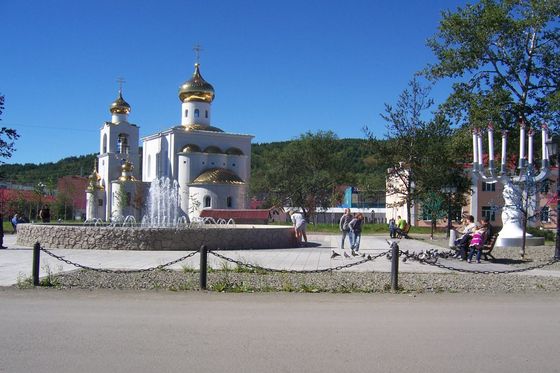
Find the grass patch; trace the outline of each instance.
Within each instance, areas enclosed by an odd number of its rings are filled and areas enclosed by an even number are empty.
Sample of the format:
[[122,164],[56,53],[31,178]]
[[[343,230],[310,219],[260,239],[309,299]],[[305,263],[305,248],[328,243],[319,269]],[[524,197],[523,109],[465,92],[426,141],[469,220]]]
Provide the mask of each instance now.
[[183,264],[181,267],[182,272],[185,273],[195,273],[199,271],[192,266],[193,265],[187,264]]
[[21,271],[18,275],[16,285],[19,289],[26,289],[33,288],[33,280],[31,276],[25,276]]

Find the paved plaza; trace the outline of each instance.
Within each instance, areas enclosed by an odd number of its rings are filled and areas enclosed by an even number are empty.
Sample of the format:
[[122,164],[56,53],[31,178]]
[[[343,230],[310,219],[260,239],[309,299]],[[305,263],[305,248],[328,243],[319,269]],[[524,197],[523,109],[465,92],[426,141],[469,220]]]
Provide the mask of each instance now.
[[[332,234],[310,234],[309,239],[309,247],[259,250],[236,250],[218,251],[223,255],[229,258],[269,268],[289,270],[313,270],[341,266],[361,260],[361,257],[351,258],[339,257],[331,260],[331,250],[339,248],[339,236]],[[61,256],[70,261],[94,268],[115,269],[135,269],[148,268],[167,263],[188,254],[188,252],[174,251],[124,251],[51,249],[47,248],[55,254]],[[16,235],[6,235],[4,239],[7,250],[0,250],[0,286],[9,286],[17,283],[18,278],[31,277],[32,263],[32,247],[16,246]],[[361,250],[364,254],[374,256],[390,250],[385,236],[363,236]],[[507,270],[510,266],[482,261],[482,264],[470,264],[456,260],[439,259],[440,263],[456,268],[483,270]],[[41,252],[41,276],[45,276],[48,269],[54,273],[77,270],[74,266],[60,261]],[[343,271],[364,272],[372,271],[383,272],[390,272],[390,261],[383,256],[378,259],[348,268],[342,269]],[[399,272],[430,273],[445,273],[450,271],[413,261],[399,263]],[[398,240],[400,249],[418,252],[439,247],[426,240]],[[188,268],[199,269],[199,255],[195,255],[168,268],[175,269]],[[547,268],[532,270],[521,274],[560,277],[560,271]],[[219,269],[224,265],[222,260],[210,254],[208,258],[210,266]]]

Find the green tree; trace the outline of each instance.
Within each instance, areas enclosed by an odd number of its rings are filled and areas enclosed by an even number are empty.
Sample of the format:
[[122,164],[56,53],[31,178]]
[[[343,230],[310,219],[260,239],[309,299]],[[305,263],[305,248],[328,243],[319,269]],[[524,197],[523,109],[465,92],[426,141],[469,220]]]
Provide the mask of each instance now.
[[366,128],[366,132],[373,145],[375,158],[388,169],[386,190],[387,196],[394,196],[396,201],[394,206],[407,206],[407,221],[411,223],[411,207],[415,201],[420,201],[430,192],[434,190],[440,190],[443,185],[454,185],[459,193],[465,193],[468,189],[469,183],[462,169],[462,164],[457,161],[459,157],[454,151],[452,140],[453,131],[450,124],[442,115],[438,114],[429,119],[433,115],[429,111],[433,105],[433,100],[429,98],[430,88],[422,86],[416,76],[409,83],[408,88],[403,91],[394,106],[385,104],[385,113],[380,115],[386,122],[386,133],[387,141],[380,141],[374,138],[372,133]]
[[444,218],[447,213],[446,209],[445,198],[439,193],[432,191],[425,194],[421,202],[422,206],[422,213],[425,220],[430,220],[431,224],[431,237],[433,240],[435,228],[438,220]]
[[279,206],[287,204],[301,208],[306,218],[311,216],[319,208],[326,208],[331,206],[336,198],[335,187],[341,181],[340,170],[344,168],[340,161],[340,153],[332,150],[336,148],[337,138],[333,132],[326,132],[320,131],[316,133],[307,132],[281,149],[276,149],[263,153],[257,161],[268,166],[264,168],[259,168],[252,183],[253,193],[265,197],[268,206]]
[[[15,150],[14,142],[19,136],[16,131],[16,130],[5,127],[0,127],[0,160],[0,164],[5,163],[1,159],[4,158],[10,158]],[[0,118],[3,113],[5,109],[5,96],[0,94]]]
[[452,92],[444,106],[447,115],[460,124],[480,124],[491,120],[506,130],[520,118],[532,126],[548,120],[557,126],[560,113],[560,35],[558,25],[560,10],[560,0],[543,1],[531,0],[482,0],[478,3],[459,8],[454,12],[445,10],[439,25],[439,31],[427,42],[439,61],[425,69],[427,76],[436,80],[447,78],[455,79]]

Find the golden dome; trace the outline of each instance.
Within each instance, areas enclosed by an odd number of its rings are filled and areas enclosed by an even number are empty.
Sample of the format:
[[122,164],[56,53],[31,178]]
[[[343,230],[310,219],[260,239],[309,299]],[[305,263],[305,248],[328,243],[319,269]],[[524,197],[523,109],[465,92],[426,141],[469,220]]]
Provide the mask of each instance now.
[[244,182],[241,178],[231,171],[227,169],[221,168],[213,168],[205,171],[193,180],[192,184],[232,184],[237,185],[244,184]]
[[99,175],[94,167],[93,171],[92,172],[88,177],[88,182],[86,190],[89,191],[99,190],[103,190],[104,189],[102,185],[98,182],[101,180],[101,176]]
[[132,174],[134,168],[133,164],[129,161],[127,159],[121,167],[121,175],[118,180],[121,181],[134,181],[136,180]]
[[222,151],[219,147],[215,146],[209,146],[205,148],[203,152],[206,153],[211,153],[218,154],[222,153]]
[[122,91],[119,90],[119,97],[111,104],[110,108],[110,112],[113,114],[129,114],[131,110],[131,108],[129,104],[123,99],[122,95]]
[[213,126],[197,124],[191,124],[185,127],[187,131],[196,130],[202,131],[221,132],[225,132],[219,128]]
[[238,148],[234,147],[231,147],[227,149],[225,153],[229,155],[243,155],[243,151]]
[[195,65],[195,70],[191,79],[186,81],[179,89],[179,97],[182,102],[197,101],[201,101],[211,103],[215,97],[214,90],[213,86],[204,80],[201,75],[199,69],[199,65],[197,62]]
[[193,144],[188,144],[182,148],[181,152],[186,153],[201,152],[201,148],[197,145]]

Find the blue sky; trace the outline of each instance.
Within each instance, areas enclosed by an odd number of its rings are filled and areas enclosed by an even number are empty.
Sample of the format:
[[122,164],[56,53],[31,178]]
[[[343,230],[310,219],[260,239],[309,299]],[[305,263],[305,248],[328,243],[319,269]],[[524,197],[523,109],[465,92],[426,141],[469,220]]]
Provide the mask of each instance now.
[[[125,77],[124,97],[133,108],[129,120],[139,125],[141,137],[163,130],[180,123],[180,104],[177,94],[179,86],[192,75],[195,59],[192,47],[199,42],[204,48],[200,59],[202,76],[214,86],[216,95],[212,108],[212,124],[229,132],[255,135],[254,143],[290,140],[307,131],[332,130],[341,138],[364,138],[362,128],[367,125],[381,138],[384,134],[384,123],[380,117],[386,103],[394,103],[414,73],[435,59],[424,41],[436,32],[442,10],[463,6],[465,2],[456,0],[338,1],[90,1],[38,1],[21,0],[3,2],[0,12],[3,39],[0,63],[0,93],[6,96],[6,108],[0,125],[17,129],[21,136],[16,145],[17,150],[7,163],[40,163],[56,161],[64,157],[99,152],[99,130],[103,122],[111,119],[108,109],[118,92],[117,77]],[[435,85],[432,95],[439,104],[449,91],[449,83]]]

